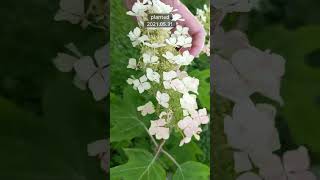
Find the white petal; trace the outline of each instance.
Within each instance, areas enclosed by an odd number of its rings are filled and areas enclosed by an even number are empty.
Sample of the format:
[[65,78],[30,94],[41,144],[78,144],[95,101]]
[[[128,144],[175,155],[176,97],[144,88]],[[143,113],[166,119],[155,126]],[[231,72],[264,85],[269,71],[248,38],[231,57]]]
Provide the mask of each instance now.
[[248,154],[244,152],[234,152],[234,160],[235,166],[234,164],[235,168],[235,171],[238,173],[251,170],[252,168],[251,162],[250,162]]
[[149,90],[151,87],[150,83],[148,82],[144,82],[142,85],[145,90]]
[[287,172],[292,172],[303,171],[309,169],[310,163],[310,159],[308,154],[308,150],[304,147],[302,146],[297,149],[298,150],[287,151],[283,156],[284,166]]
[[147,77],[144,75],[139,78],[139,79],[141,83],[144,82],[148,81],[147,80]]
[[96,101],[99,101],[103,99],[107,96],[109,92],[109,87],[108,89],[107,83],[103,78],[101,74],[97,73],[89,79],[88,86],[92,93]]
[[62,72],[70,72],[73,68],[74,63],[77,62],[78,58],[75,57],[64,53],[58,53],[57,57],[54,59],[53,60],[54,65],[58,68],[57,69],[61,71]]
[[252,91],[247,85],[239,76],[236,71],[230,63],[219,56],[215,55],[213,58],[213,66],[216,70],[216,74],[213,78],[217,93],[235,102],[247,101],[252,93]]
[[76,72],[80,79],[84,81],[88,81],[91,76],[97,71],[97,67],[95,66],[92,58],[88,56],[85,56],[80,59],[74,64],[74,68]]
[[86,90],[87,88],[87,86],[86,81],[82,81],[77,75],[75,75],[73,80],[73,84],[77,87],[82,90]]
[[250,154],[250,156],[253,162],[256,166],[260,168],[259,172],[263,178],[269,179],[273,177],[281,177],[284,175],[284,171],[280,157],[271,153],[272,152],[262,151],[257,151],[255,152]]
[[245,136],[243,130],[242,130],[240,125],[239,122],[233,120],[230,116],[226,116],[224,120],[224,131],[227,137],[228,143],[228,144],[234,148],[239,149],[244,149],[248,146],[248,142],[245,138]]
[[102,67],[101,68],[108,65],[109,63],[109,59],[108,57],[109,53],[108,51],[109,49],[107,45],[104,46],[95,51],[95,55],[94,56],[97,63],[98,67]]
[[[232,59],[232,63],[241,75],[248,83],[248,85],[256,91],[261,93],[266,96],[277,101],[282,104],[283,101],[280,95],[280,86],[281,76],[283,75],[285,62],[283,58],[278,58],[274,61],[273,56],[266,52],[264,52],[254,48],[244,49],[240,50],[233,54]],[[276,63],[279,66],[275,66]],[[278,61],[280,62],[273,62]]]

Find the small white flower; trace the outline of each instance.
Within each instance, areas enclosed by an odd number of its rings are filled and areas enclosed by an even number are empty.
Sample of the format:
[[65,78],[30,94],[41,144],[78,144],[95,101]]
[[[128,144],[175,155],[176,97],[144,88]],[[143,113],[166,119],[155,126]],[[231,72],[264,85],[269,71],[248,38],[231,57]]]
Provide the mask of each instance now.
[[192,38],[187,36],[179,36],[177,39],[177,43],[175,43],[179,46],[180,46],[184,48],[188,48],[192,46]]
[[218,94],[231,100],[234,102],[240,102],[249,100],[249,97],[252,93],[252,89],[249,88],[244,80],[242,79],[241,78],[236,70],[229,61],[224,59],[218,55],[214,55],[213,58],[213,65],[214,67],[218,67],[220,68],[216,68],[216,72],[214,77],[213,78],[214,83],[215,81],[216,86],[216,90]]
[[136,27],[134,30],[129,32],[128,36],[132,42],[133,47],[135,47],[140,44],[143,43],[149,39],[150,38],[146,35],[142,35],[141,37],[141,31],[139,27]]
[[165,120],[163,119],[158,119],[160,120],[151,121],[151,125],[149,129],[150,136],[151,135],[156,135],[156,139],[160,140],[161,139],[168,139],[170,135],[169,128],[166,128],[165,125],[167,124]]
[[171,89],[171,83],[172,79],[176,78],[177,77],[177,73],[174,71],[170,71],[168,72],[163,72],[163,84],[165,89]]
[[174,11],[173,7],[171,7],[171,6],[164,3],[159,0],[152,0],[152,4],[153,4],[150,9],[151,12],[161,14],[168,14]]
[[147,78],[151,81],[153,81],[159,83],[160,83],[160,75],[156,72],[151,69],[152,68],[147,68],[146,70],[147,74]]
[[130,85],[132,85],[135,79],[132,75],[130,79],[129,77],[127,80],[127,83]]
[[[60,8],[56,14],[55,15],[54,20],[56,21],[60,21],[64,20],[69,22],[73,24],[77,24],[83,21],[82,23],[85,23],[85,4],[84,0],[61,0],[60,3]],[[87,26],[87,24],[84,24],[83,28]]]
[[167,72],[163,72],[163,80],[166,81],[170,81],[175,78],[177,77],[177,73],[176,72],[172,70],[172,71]]
[[182,71],[178,70],[177,73],[177,77],[180,79],[184,79],[182,78],[188,77],[188,73],[186,71]]
[[183,109],[187,110],[190,114],[194,113],[196,109],[198,109],[197,103],[196,100],[196,95],[185,93],[181,99],[180,97],[180,104]]
[[182,27],[181,25],[177,25],[176,30],[174,33],[174,34],[179,36],[182,35],[188,35],[189,28],[187,27]]
[[285,71],[285,60],[282,56],[275,54],[271,53],[268,51],[262,51],[258,49],[254,48],[250,48],[246,49],[242,49],[234,53],[232,57],[231,61],[233,65],[239,74],[244,80],[250,89],[254,90],[255,92],[259,92],[263,95],[277,101],[281,104],[283,104],[283,100],[280,94],[280,82]]
[[223,28],[219,26],[214,29],[212,37],[213,39],[213,49],[215,49],[216,53],[222,56],[224,56],[224,58],[228,58],[234,54],[237,50],[244,49],[250,47],[248,38],[247,37],[243,32],[237,30],[233,30],[226,32],[225,32]]
[[142,106],[140,106],[136,109],[139,111],[141,111],[142,116],[146,116],[148,114],[153,114],[155,111],[153,103],[150,101],[148,103]]
[[161,55],[166,58],[170,63],[174,63],[175,59],[175,58],[174,54],[169,51],[167,51],[166,54]]
[[192,114],[191,115],[191,116],[194,120],[200,124],[208,124],[209,122],[209,118],[207,114],[207,110],[204,108],[202,109],[201,109],[197,111],[196,111]]
[[108,55],[107,57],[108,50],[107,45],[106,45],[96,50],[94,55],[94,59],[88,56],[84,56],[79,59],[73,66],[76,73],[76,77],[74,83],[79,87],[84,87],[88,86],[88,87],[91,91],[95,99],[95,100],[99,101],[105,98],[108,94],[109,89],[108,70]]
[[134,16],[145,16],[146,14],[146,12],[145,12],[150,6],[147,4],[146,6],[143,2],[142,4],[139,0],[132,6],[132,10],[127,12],[127,15]]
[[[278,132],[275,127],[274,122],[274,117],[267,112],[271,111],[266,108],[260,109],[253,104],[250,100],[249,102],[236,103],[233,109],[232,118],[227,116],[224,121],[224,125],[225,133],[227,137],[229,144],[234,148],[242,150],[251,149],[255,147],[260,147],[267,150],[271,152],[280,149],[280,144],[278,136]],[[268,106],[269,109],[273,108],[272,106]]]
[[133,86],[134,89],[138,89],[138,90],[140,94],[144,92],[145,90],[149,90],[151,87],[150,83],[147,81],[147,77],[145,75],[141,76],[139,79],[135,79],[133,80],[129,78],[127,81],[129,84],[132,82]]
[[191,138],[189,137],[184,137],[180,142],[179,146],[181,147],[182,146],[185,144],[189,143],[191,140]]
[[186,20],[181,18],[183,17],[179,14],[177,13],[175,14],[173,14],[172,19],[172,21],[184,21]]
[[183,94],[188,92],[188,91],[183,82],[179,79],[174,79],[173,81],[172,79],[170,86],[171,84],[172,89],[174,89],[174,90],[179,92]]
[[308,150],[302,146],[295,150],[291,150],[284,153],[282,160],[279,156],[270,153],[270,156],[264,157],[262,161],[257,157],[252,157],[254,164],[258,164],[258,168],[260,168],[260,174],[264,179],[269,180],[277,179],[296,180],[317,180],[316,176],[310,171],[310,159],[308,154]]
[[132,58],[130,58],[129,61],[127,68],[136,70],[137,68],[137,64],[136,59]]
[[181,146],[189,141],[190,143],[190,139],[192,138],[193,135],[197,140],[200,140],[200,136],[199,135],[202,131],[200,127],[199,129],[199,125],[198,122],[194,121],[190,116],[188,116],[178,122],[178,127],[183,130],[184,134],[187,138],[185,140],[185,138],[180,142],[180,146]]
[[210,42],[206,45],[205,45],[202,51],[208,56],[210,56]]
[[202,8],[206,11],[204,12],[209,12],[210,10],[207,5],[208,4],[204,4],[204,8]]
[[175,63],[179,65],[188,65],[193,61],[194,57],[195,56],[190,55],[189,51],[184,51],[182,55],[180,53],[179,55],[175,57]]
[[159,58],[156,56],[149,53],[144,53],[143,56],[143,62],[146,64],[158,64],[159,62]]
[[205,23],[207,20],[205,15],[205,11],[201,9],[197,9],[197,13],[196,11],[197,17],[198,17],[200,21]]
[[171,38],[166,39],[166,43],[175,47],[177,47],[177,38],[173,36],[169,37]]
[[169,107],[169,103],[168,103],[170,99],[170,96],[166,93],[162,93],[159,91],[157,91],[156,98],[159,104],[164,107],[167,108]]
[[182,81],[187,90],[195,93],[198,94],[198,92],[199,80],[196,78],[194,78],[189,76],[184,78],[183,77]]

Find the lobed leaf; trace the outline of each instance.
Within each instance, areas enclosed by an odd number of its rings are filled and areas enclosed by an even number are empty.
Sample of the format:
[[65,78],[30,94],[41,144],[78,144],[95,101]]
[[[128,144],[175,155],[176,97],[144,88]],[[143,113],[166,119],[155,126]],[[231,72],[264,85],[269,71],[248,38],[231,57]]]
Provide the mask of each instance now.
[[190,161],[188,162],[184,163],[181,165],[181,169],[177,169],[177,170],[173,177],[173,180],[208,180],[210,176],[210,171],[209,167],[201,163],[192,161]]
[[124,149],[125,153],[128,157],[129,160],[126,164],[111,168],[110,173],[110,178],[113,180],[164,180],[166,179],[166,175],[165,171],[159,163],[155,161],[155,160],[152,154],[144,150],[140,149]]

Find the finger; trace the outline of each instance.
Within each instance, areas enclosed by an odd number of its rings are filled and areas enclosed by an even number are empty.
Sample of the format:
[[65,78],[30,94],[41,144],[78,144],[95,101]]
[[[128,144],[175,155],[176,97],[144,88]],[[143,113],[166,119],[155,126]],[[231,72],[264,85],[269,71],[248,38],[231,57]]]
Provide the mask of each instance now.
[[[187,20],[180,24],[186,26],[189,28],[189,33],[193,39],[191,48],[190,49],[190,54],[194,56],[198,56],[202,50],[204,46],[205,40],[205,31],[202,25],[201,24],[194,15],[190,12],[188,8],[182,4],[175,8],[177,8],[179,13],[181,14],[184,19],[186,19]],[[181,50],[184,51],[185,49]]]
[[197,56],[198,56],[203,49],[204,48],[205,38],[205,34],[204,30],[200,29],[199,31],[193,34],[192,35],[192,40],[193,38],[192,45],[192,46],[190,50],[190,54],[196,57]]

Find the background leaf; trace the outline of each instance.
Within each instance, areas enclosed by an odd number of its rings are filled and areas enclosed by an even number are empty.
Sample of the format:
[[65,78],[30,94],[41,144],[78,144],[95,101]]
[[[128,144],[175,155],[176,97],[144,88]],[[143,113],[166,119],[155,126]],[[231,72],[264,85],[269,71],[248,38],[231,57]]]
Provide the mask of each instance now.
[[143,118],[138,114],[141,113],[137,111],[137,107],[139,106],[141,101],[139,93],[128,86],[123,93],[123,98],[117,97],[113,94],[111,100],[111,115],[110,115],[112,127],[111,128],[111,132],[110,141],[113,142],[126,140],[130,140],[143,134],[147,134],[145,130],[146,126],[143,121]]
[[166,179],[166,175],[165,171],[156,161],[152,163],[153,157],[153,155],[148,152],[144,150],[138,149],[126,149],[124,150],[129,159],[127,163],[110,169],[110,176],[112,180],[164,180]]
[[173,180],[208,180],[210,175],[210,171],[209,167],[205,165],[198,162],[188,161],[190,162],[183,163],[181,166],[181,171],[177,169],[173,177]]

